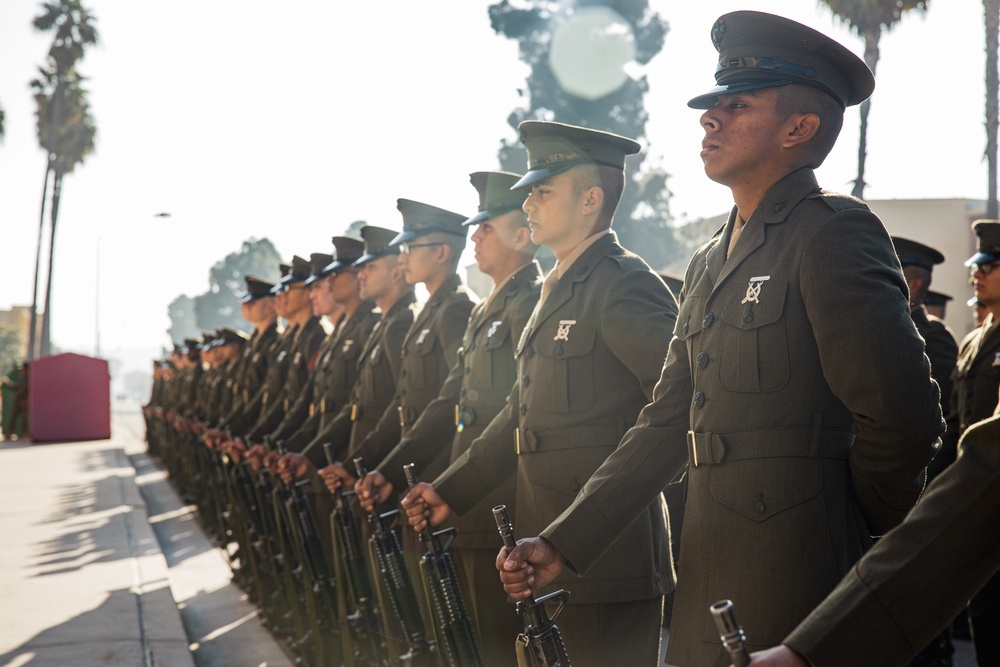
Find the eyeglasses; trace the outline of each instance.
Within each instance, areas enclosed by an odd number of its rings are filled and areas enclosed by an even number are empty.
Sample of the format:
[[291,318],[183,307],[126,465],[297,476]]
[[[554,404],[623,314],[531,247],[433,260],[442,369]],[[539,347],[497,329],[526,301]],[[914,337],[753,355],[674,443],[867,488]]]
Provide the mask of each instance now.
[[982,275],[989,275],[991,272],[1000,267],[1000,261],[996,261],[984,264],[970,264],[970,274],[973,275],[977,273],[982,273]]
[[408,243],[403,243],[399,246],[402,253],[410,254],[410,251],[415,248],[424,247],[439,246],[445,244],[442,242],[431,242],[427,243],[414,244]]

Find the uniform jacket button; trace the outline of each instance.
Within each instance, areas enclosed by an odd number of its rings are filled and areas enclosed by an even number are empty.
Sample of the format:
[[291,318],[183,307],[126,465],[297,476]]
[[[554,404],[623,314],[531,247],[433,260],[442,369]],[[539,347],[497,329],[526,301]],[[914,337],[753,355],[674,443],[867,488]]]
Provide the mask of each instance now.
[[687,334],[689,329],[689,325],[687,322],[683,323],[682,328],[681,327],[682,334]]
[[519,413],[522,417],[526,414],[527,410],[527,408],[526,404],[521,404],[519,407]]
[[700,352],[697,357],[697,364],[698,368],[703,369],[708,365],[709,358],[706,352]]
[[710,326],[714,320],[714,314],[709,311],[704,317],[702,324],[703,328],[706,328]]
[[694,403],[697,408],[702,408],[705,402],[705,395],[699,391],[694,396]]
[[747,311],[743,313],[742,318],[744,322],[748,324],[752,322],[754,318],[754,315],[752,311]]

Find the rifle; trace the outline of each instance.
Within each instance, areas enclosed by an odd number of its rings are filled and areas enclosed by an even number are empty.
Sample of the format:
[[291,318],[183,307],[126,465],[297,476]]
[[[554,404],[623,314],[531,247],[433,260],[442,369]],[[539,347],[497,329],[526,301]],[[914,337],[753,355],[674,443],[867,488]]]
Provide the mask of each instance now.
[[[291,483],[278,482],[279,495],[284,506],[289,529],[287,535],[290,541],[290,550],[294,555],[297,565],[293,570],[301,600],[310,626],[295,644],[300,655],[313,657],[308,664],[323,665],[339,664],[343,653],[339,629],[336,623],[336,601],[334,595],[335,585],[327,563],[311,506],[301,489],[310,483],[309,479]],[[277,440],[276,452],[283,457],[287,452],[283,440]]]
[[[427,551],[420,560],[420,566],[423,576],[425,589],[429,602],[442,655],[447,667],[482,667],[483,663],[472,619],[467,611],[462,596],[456,571],[448,548],[454,539],[455,527],[435,532],[428,526],[421,532],[420,539],[427,545]],[[404,465],[404,472],[410,488],[414,488],[419,483],[412,463]],[[443,546],[439,538],[446,534],[451,536]]]
[[[435,642],[428,637],[418,601],[409,572],[406,566],[402,547],[396,534],[386,523],[386,517],[400,512],[396,509],[382,515],[376,505],[368,514],[368,521],[373,525],[370,546],[382,577],[383,588],[402,631],[404,642],[408,645],[409,651],[398,658],[405,665],[429,667],[437,662],[430,653],[435,649]],[[368,471],[361,456],[353,459],[359,479],[364,477]]]
[[750,664],[751,660],[746,644],[746,637],[742,628],[736,619],[734,611],[734,606],[731,600],[725,599],[710,605],[710,611],[718,628],[723,646],[729,654],[735,667],[745,667]]
[[[569,659],[560,632],[554,622],[571,595],[568,591],[561,589],[537,599],[530,595],[525,599],[517,602],[516,609],[521,616],[525,626],[524,631],[517,638],[515,645],[518,655],[518,664],[530,667],[570,667]],[[513,530],[505,504],[493,508],[494,517],[505,548],[509,551],[517,546],[513,536]],[[550,619],[544,608],[544,603],[558,599],[559,605]]]
[[[379,638],[383,632],[379,619],[379,610],[374,593],[374,588],[361,545],[360,531],[356,521],[353,506],[347,498],[355,493],[339,488],[333,495],[334,507],[330,517],[333,542],[335,577],[340,584],[337,588],[338,608],[344,647],[344,656],[347,667],[362,665],[381,667],[384,663],[385,647]],[[333,443],[324,443],[324,451],[329,465],[335,465]]]

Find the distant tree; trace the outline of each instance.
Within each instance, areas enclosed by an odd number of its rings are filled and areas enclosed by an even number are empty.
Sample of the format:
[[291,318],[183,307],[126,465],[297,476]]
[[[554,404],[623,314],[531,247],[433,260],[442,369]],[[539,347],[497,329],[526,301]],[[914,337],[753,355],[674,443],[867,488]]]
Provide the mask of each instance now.
[[[87,47],[97,43],[98,39],[94,16],[77,0],[60,0],[43,3],[41,12],[32,22],[37,30],[54,34],[45,65],[39,68],[39,77],[31,82],[36,103],[37,131],[40,146],[45,150],[48,157],[43,188],[41,222],[44,218],[44,207],[50,176],[52,181],[50,212],[50,240],[47,285],[39,355],[44,356],[50,354],[51,293],[55,239],[63,177],[84,161],[94,148],[96,127],[90,113],[86,90],[82,86],[83,77],[76,71],[76,65],[82,58]],[[37,290],[41,235],[40,229],[30,332],[29,357],[35,357],[35,323],[37,316]]]
[[0,322],[0,373],[5,372],[16,366],[16,364],[24,359],[24,342],[21,333],[16,329]]
[[360,229],[368,224],[363,220],[356,220],[349,224],[344,233],[345,236],[349,236],[360,237]]
[[[557,3],[550,0],[502,0],[488,7],[493,30],[519,43],[519,58],[531,67],[526,88],[518,90],[525,104],[511,112],[507,122],[514,128],[525,119],[551,120],[613,132],[644,142],[648,114],[644,107],[644,96],[648,89],[646,77],[633,78],[625,73],[630,64],[646,65],[661,50],[668,30],[668,23],[649,8],[648,0],[566,0]],[[627,159],[628,183],[616,215],[615,227],[626,247],[640,249],[645,259],[656,268],[667,265],[678,253],[670,224],[668,174],[645,163],[646,155],[640,154]],[[527,160],[523,146],[502,139],[498,155],[502,169],[523,173]]]
[[[837,18],[855,31],[864,41],[864,61],[874,74],[880,55],[879,44],[882,33],[891,31],[899,22],[905,14],[914,10],[921,14],[927,10],[929,0],[820,0],[820,4],[827,7]],[[868,117],[871,104],[870,98],[861,103],[860,110],[860,131],[858,157],[858,174],[855,180],[851,195],[863,199],[866,184],[864,177],[866,154]]]
[[167,331],[174,342],[179,342],[185,338],[198,338],[204,332],[227,326],[247,331],[249,324],[242,319],[239,299],[246,287],[244,277],[249,273],[274,283],[280,279],[279,266],[281,259],[272,242],[266,238],[258,240],[252,238],[243,242],[240,251],[228,255],[209,269],[209,290],[192,298],[184,295],[178,296],[167,306],[172,325]]
[[202,334],[197,325],[195,314],[195,299],[186,295],[180,295],[168,304],[168,315],[171,321],[171,325],[167,332],[172,342],[180,343],[186,338],[197,338]]
[[998,219],[998,170],[997,158],[998,148],[998,124],[1000,120],[998,116],[998,106],[1000,106],[1000,74],[998,74],[998,42],[1000,42],[1000,0],[984,0],[986,47],[986,82],[985,125],[987,139],[985,153],[988,171],[988,192],[986,218],[991,219]]

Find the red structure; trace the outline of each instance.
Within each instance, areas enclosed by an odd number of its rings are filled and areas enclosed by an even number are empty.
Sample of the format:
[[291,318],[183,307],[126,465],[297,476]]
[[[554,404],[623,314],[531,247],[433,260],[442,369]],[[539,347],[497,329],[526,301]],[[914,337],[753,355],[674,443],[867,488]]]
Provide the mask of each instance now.
[[30,363],[28,407],[31,440],[35,442],[110,439],[110,377],[108,363],[104,360],[71,353],[66,353],[36,359]]

